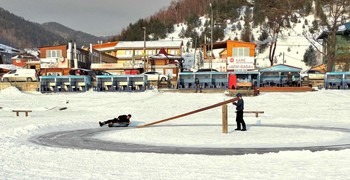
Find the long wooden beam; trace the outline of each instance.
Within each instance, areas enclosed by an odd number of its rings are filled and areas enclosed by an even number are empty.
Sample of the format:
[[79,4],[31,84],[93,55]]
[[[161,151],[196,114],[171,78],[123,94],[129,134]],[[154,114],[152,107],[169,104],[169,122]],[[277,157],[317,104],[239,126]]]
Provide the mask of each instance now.
[[141,128],[152,125],[160,123],[171,120],[179,118],[193,114],[210,109],[220,106],[237,101],[239,99],[237,98],[233,98],[229,100],[228,100],[215,104],[205,107],[192,111],[186,113],[171,117],[161,120],[146,124],[138,126],[137,127],[137,128]]

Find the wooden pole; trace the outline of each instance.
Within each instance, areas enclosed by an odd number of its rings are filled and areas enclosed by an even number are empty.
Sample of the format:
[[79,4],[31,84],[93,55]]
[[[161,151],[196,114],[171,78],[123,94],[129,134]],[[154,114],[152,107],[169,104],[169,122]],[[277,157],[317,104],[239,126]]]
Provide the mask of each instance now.
[[227,113],[227,104],[224,104],[222,107],[222,133],[223,133],[227,134],[228,132],[228,123],[227,116],[228,118]]
[[202,108],[192,111],[186,113],[171,117],[161,120],[157,121],[151,123],[138,126],[137,127],[137,128],[141,128],[152,125],[160,123],[171,120],[179,118],[193,114],[210,109],[220,106],[230,103],[231,103],[238,100],[237,96],[236,98],[232,98],[232,99],[221,102],[213,105]]

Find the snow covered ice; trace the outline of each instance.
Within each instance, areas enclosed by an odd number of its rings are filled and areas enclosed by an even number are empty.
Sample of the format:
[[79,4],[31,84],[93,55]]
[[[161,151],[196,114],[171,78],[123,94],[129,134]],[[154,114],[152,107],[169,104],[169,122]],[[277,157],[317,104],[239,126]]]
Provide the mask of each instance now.
[[[191,111],[230,99],[222,93],[209,94],[201,93],[186,94],[149,91],[138,93],[92,92],[78,93],[61,93],[43,94],[36,92],[24,93],[13,87],[0,91],[0,179],[243,179],[347,179],[349,174],[350,149],[315,151],[305,150],[273,152],[262,154],[228,155],[210,155],[116,152],[97,150],[80,149],[65,147],[54,147],[39,145],[28,141],[33,137],[53,132],[89,129],[103,129],[108,127],[99,127],[98,122],[116,117],[121,114],[133,114],[131,128],[123,130],[107,131],[92,138],[112,142],[123,142],[159,146],[217,148],[260,148],[325,146],[350,144],[350,120],[349,116],[350,102],[350,91],[342,90],[322,90],[315,92],[291,93],[263,93],[256,97],[243,97],[245,101],[245,110],[260,110],[266,112],[257,118],[252,114],[244,114],[248,132],[235,132],[235,106],[228,104],[229,134],[223,134],[221,124],[221,108],[216,108],[144,128],[134,128],[134,127]],[[12,109],[29,109],[33,111],[26,118],[23,113],[17,118]],[[348,131],[334,131],[326,128],[348,129]],[[60,111],[61,106],[68,109]]]

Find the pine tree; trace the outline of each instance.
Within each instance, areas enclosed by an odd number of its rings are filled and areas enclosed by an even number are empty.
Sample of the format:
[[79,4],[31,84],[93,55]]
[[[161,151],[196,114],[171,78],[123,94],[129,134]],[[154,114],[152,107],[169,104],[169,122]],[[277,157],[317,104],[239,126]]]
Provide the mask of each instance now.
[[303,62],[306,64],[304,65],[310,66],[314,66],[318,64],[316,57],[316,52],[312,45],[310,45],[308,49],[307,48],[303,57]]
[[180,30],[179,36],[180,38],[184,38],[186,33],[186,31],[182,26],[181,32]]
[[251,11],[248,7],[245,12],[244,23],[244,28],[241,35],[241,40],[245,42],[251,42],[252,40],[252,32],[251,32],[252,30],[250,25],[251,19],[252,21],[251,15]]
[[258,48],[257,46],[259,53],[263,53],[269,45],[269,40],[268,38],[269,36],[267,32],[268,31],[262,30],[262,32],[258,39],[259,40],[258,43]]

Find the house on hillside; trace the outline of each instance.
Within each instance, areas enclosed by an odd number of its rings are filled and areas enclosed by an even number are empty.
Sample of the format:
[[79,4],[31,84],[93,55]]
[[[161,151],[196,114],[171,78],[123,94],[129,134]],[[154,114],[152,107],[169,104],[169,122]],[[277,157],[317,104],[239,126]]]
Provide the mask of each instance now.
[[180,55],[175,55],[167,53],[165,49],[163,48],[161,48],[158,54],[152,55],[149,57],[150,67],[146,68],[149,69],[151,70],[149,71],[156,71],[169,76],[169,77],[174,78],[177,80],[178,74],[179,72],[183,71],[183,57]]
[[[123,62],[126,67],[137,67],[137,66],[145,71],[151,71],[152,62],[150,61],[150,57],[158,54],[158,53],[162,48],[167,53],[176,56],[181,56],[182,52],[183,42],[180,40],[164,40],[160,41],[125,41],[119,42],[116,46],[117,56],[121,62]],[[152,64],[157,64],[157,60]]]
[[118,59],[116,56],[115,46],[116,46],[118,42],[110,42],[102,43],[103,42],[96,44],[90,44],[90,46],[89,50],[92,55],[93,60],[93,63],[91,63],[91,69],[94,70],[102,71],[106,71],[112,74],[125,74],[125,71],[120,63],[118,63]]
[[256,43],[228,40],[227,41],[217,42],[213,43],[213,50],[210,49],[211,45],[206,44],[202,45],[202,47],[204,54],[204,67],[208,67],[222,71],[225,71],[223,69],[228,72],[246,71],[255,69],[255,59],[254,61]]
[[109,55],[116,57],[116,55],[115,46],[119,43],[115,41],[116,42],[110,42],[94,44],[89,45],[91,46],[90,49],[93,49],[99,52],[102,52]]
[[10,64],[12,63],[11,60],[12,57],[22,52],[21,51],[21,50],[13,48],[12,47],[1,44],[0,45],[0,64]]
[[40,69],[40,65],[39,58],[33,55],[26,52],[22,53],[20,53],[15,56],[14,55],[11,59],[13,65],[20,67],[26,67],[28,69],[35,69],[39,70]]
[[[158,71],[164,74],[170,73],[170,70],[168,71],[164,69],[160,70],[158,69],[158,65],[165,65],[172,64],[173,61],[168,56],[164,59],[157,57],[157,56],[161,49],[167,54],[180,57],[182,54],[182,50],[183,44],[182,40],[162,40],[160,41],[124,41],[114,42],[99,44],[93,44],[92,47],[93,49],[101,52],[106,53],[117,58],[118,60],[117,64],[107,66],[107,64],[102,67],[100,67],[107,71],[116,74],[124,74],[130,71],[136,71],[140,73],[147,71]],[[93,69],[98,65],[94,65]]]
[[42,47],[38,48],[40,52],[40,63],[41,75],[68,75],[70,70],[75,69],[90,69],[92,63],[116,63],[118,58],[102,53],[101,55],[99,52],[92,50],[91,51],[84,49],[76,47],[75,43],[70,42],[65,45],[50,46]]
[[[348,22],[338,28],[338,30],[336,33],[336,45],[335,60],[334,69],[331,71],[350,71],[350,22]],[[323,40],[323,47],[327,47],[327,39],[330,32],[329,31],[325,31],[321,33],[321,34],[317,39]],[[327,50],[327,48],[322,49]],[[323,61],[327,61],[326,59]]]

